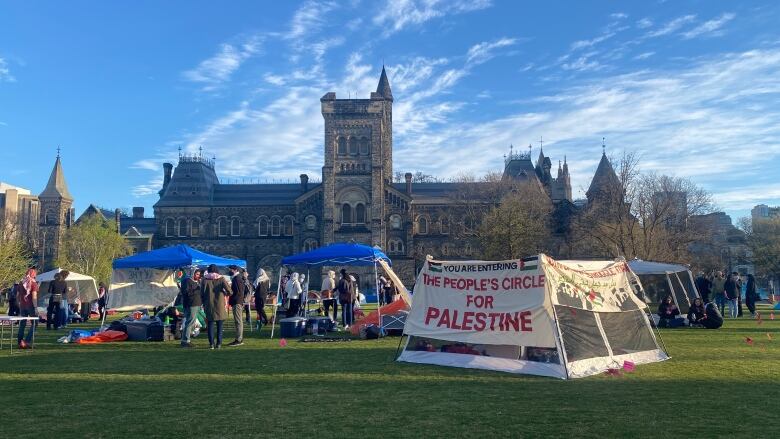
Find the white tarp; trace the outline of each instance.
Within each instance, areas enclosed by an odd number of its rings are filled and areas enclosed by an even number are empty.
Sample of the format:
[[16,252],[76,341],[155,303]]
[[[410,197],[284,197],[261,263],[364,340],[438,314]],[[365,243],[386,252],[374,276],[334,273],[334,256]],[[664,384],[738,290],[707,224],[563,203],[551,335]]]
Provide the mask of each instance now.
[[640,364],[665,360],[669,357],[660,348],[646,314],[646,306],[633,292],[631,271],[624,261],[557,261],[544,255],[517,260],[499,261],[435,261],[429,258],[418,276],[412,305],[403,333],[409,337],[398,361],[532,374],[563,378],[584,377],[622,366],[626,362]]
[[686,272],[690,270],[682,265],[657,262],[647,261],[636,259],[629,262],[628,263],[632,271],[638,275],[650,274],[671,273]]
[[126,268],[124,269],[114,269],[108,296],[107,308],[122,311],[129,311],[141,308],[151,308],[170,304],[179,292],[179,288],[175,280],[175,271],[171,270],[147,268]]
[[[67,300],[72,303],[78,297],[81,301],[85,303],[94,301],[98,299],[98,293],[96,284],[94,278],[86,275],[73,272],[69,272],[66,282],[68,287]],[[61,267],[38,275],[37,274],[36,279],[39,283],[40,291],[39,293],[38,306],[47,307],[49,297],[48,290],[50,282],[54,280],[54,275],[62,270]]]

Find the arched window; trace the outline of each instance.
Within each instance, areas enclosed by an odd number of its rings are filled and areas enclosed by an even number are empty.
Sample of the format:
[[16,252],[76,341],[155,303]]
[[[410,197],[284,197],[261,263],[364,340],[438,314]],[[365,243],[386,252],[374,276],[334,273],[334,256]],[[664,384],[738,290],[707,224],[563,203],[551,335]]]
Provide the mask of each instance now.
[[239,236],[240,234],[240,219],[236,217],[233,217],[231,221],[231,236]]
[[358,204],[355,208],[355,223],[360,224],[365,224],[366,222],[366,212],[365,205],[361,203],[362,204]]
[[344,224],[351,224],[352,222],[352,210],[350,205],[346,203],[345,202],[342,206],[342,212],[341,223]]
[[395,242],[394,240],[390,240],[389,243],[388,248],[389,246],[389,252],[394,253],[395,251],[396,245],[395,247]]
[[271,221],[272,236],[280,236],[281,232],[281,219],[278,217],[274,216]]
[[218,219],[217,227],[218,225],[218,235],[221,236],[227,236],[228,234],[228,223],[227,218],[222,217]]
[[394,214],[390,216],[390,225],[391,229],[396,230],[400,230],[402,226],[402,220],[401,216],[397,214]]
[[449,217],[443,215],[440,219],[440,228],[441,234],[449,234],[450,230],[450,222]]
[[190,236],[194,237],[198,237],[200,234],[200,220],[197,218],[193,218],[190,222]]
[[347,153],[347,139],[343,137],[339,137],[337,141],[338,145],[338,154],[341,155],[346,155]]
[[269,234],[269,223],[267,218],[265,217],[260,217],[258,220],[258,236],[268,236]]
[[319,247],[318,242],[316,239],[310,238],[306,240],[305,240],[303,244],[303,251],[305,252],[314,250],[318,248]]
[[306,230],[316,230],[317,224],[317,218],[313,215],[308,215],[305,219]]
[[[165,236],[167,237],[171,237],[175,236],[175,224],[173,219],[166,219],[165,224]],[[49,213],[47,210],[47,217]]]
[[402,240],[401,239],[397,239],[393,238],[395,239],[390,239],[388,245],[388,249],[390,253],[403,253],[404,251],[404,245]]
[[187,235],[187,221],[184,219],[179,219],[178,222],[178,236],[181,237],[186,237]]
[[350,137],[349,140],[349,154],[352,155],[357,155],[358,151],[358,139],[356,138]]
[[283,231],[285,236],[292,236],[293,234],[293,226],[294,218],[290,216],[286,216],[284,219],[284,229]]
[[428,234],[428,220],[426,217],[420,216],[417,220],[417,233],[423,235]]
[[367,138],[364,137],[360,139],[359,147],[361,156],[362,155],[368,155],[369,153],[369,142]]
[[44,220],[44,224],[48,225],[55,224],[55,219],[56,217],[53,210],[49,209],[45,212]]

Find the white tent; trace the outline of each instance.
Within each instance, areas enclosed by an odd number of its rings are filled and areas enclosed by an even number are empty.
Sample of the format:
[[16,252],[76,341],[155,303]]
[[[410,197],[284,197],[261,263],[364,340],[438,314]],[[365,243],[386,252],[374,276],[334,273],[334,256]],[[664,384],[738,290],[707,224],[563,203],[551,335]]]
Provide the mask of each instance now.
[[543,375],[565,379],[589,376],[611,369],[666,360],[670,357],[662,350],[647,317],[646,306],[632,291],[629,268],[625,261],[556,261],[544,254],[520,260],[496,261],[435,261],[429,258],[418,276],[410,312],[404,327],[404,333],[408,338],[398,361],[503,371],[513,373]]
[[[65,282],[69,288],[67,295],[67,299],[71,304],[78,296],[82,302],[91,302],[98,299],[98,290],[94,278],[89,276],[73,272],[70,272]],[[36,278],[39,283],[40,292],[38,298],[38,307],[47,307],[50,294],[48,292],[49,285],[54,279],[54,275],[62,271],[61,267],[38,275]]]
[[694,300],[700,296],[695,285],[694,279],[689,269],[683,265],[646,261],[636,259],[628,262],[632,272],[637,275],[641,283],[644,296],[641,298],[648,304],[659,304],[666,296],[671,295],[675,303],[681,312],[686,312]]

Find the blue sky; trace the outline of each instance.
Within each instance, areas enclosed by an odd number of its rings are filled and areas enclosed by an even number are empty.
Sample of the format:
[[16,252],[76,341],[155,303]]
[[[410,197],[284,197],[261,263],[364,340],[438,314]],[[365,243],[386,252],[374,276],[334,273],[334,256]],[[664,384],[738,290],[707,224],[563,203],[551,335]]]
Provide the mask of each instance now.
[[0,0],[0,148],[5,164],[0,180],[41,192],[60,144],[66,177],[79,213],[90,203],[110,208],[154,205],[162,178],[162,162],[176,160],[178,147],[193,153],[200,146],[217,158],[217,173],[223,180],[294,180],[303,171],[318,180],[321,172],[323,129],[319,98],[329,90],[341,97],[366,97],[375,89],[383,61],[387,67],[394,96],[394,169],[421,171],[444,178],[500,170],[510,144],[522,149],[533,143],[535,157],[543,135],[545,153],[555,161],[568,157],[575,199],[583,196],[601,154],[601,137],[606,137],[608,155],[637,150],[643,170],[688,177],[714,194],[717,205],[737,219],[757,203],[780,204],[780,2],[649,1],[637,2],[527,2],[494,0],[293,2],[120,1],[20,2]]

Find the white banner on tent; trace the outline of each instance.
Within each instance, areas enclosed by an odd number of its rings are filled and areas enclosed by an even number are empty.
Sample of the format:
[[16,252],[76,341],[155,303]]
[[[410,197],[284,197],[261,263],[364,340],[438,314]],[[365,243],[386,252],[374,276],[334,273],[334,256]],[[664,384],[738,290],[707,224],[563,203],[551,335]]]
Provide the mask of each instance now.
[[629,311],[643,309],[645,306],[633,292],[626,273],[631,273],[628,264],[624,261],[618,261],[605,266],[604,261],[558,261],[542,254],[544,271],[554,304],[601,312],[612,312]]
[[107,307],[121,311],[128,311],[140,308],[149,308],[166,305],[173,301],[180,290],[175,281],[173,270],[162,270],[150,268],[130,268],[128,269],[114,269],[112,276]]
[[532,261],[512,260],[496,262],[473,261],[455,262],[439,262],[428,260],[418,277],[415,287],[414,304],[406,321],[405,334],[476,344],[501,344],[519,346],[555,347],[554,324],[545,292],[545,275],[534,257]]

